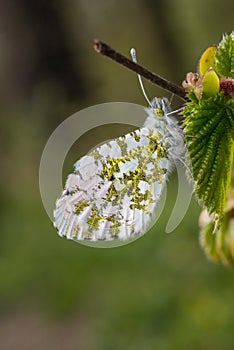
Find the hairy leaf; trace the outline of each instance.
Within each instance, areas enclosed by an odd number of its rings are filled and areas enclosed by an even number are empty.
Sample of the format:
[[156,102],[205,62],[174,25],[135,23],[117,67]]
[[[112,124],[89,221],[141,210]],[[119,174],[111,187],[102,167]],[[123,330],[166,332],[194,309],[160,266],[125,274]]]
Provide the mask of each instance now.
[[215,69],[219,76],[221,77],[225,77],[234,78],[234,32],[233,32],[229,35],[224,35],[223,39],[219,45],[216,53],[215,60]]
[[195,184],[195,192],[198,198],[208,210],[209,214],[215,214],[216,222],[218,222],[222,219],[224,206],[227,196],[227,192],[231,179],[231,170],[232,166],[234,145],[233,141],[234,133],[234,99],[229,97],[223,93],[219,93],[214,97],[198,101],[193,92],[190,92],[189,97],[191,100],[184,109],[183,114],[185,118],[183,124],[186,136],[188,150],[190,157]]

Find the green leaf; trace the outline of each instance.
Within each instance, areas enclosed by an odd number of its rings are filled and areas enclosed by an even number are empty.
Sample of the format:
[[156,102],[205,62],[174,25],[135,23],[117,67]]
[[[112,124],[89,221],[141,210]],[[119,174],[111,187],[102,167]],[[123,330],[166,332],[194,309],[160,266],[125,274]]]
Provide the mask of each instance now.
[[233,249],[234,245],[234,238],[233,231],[234,219],[225,214],[224,219],[218,231],[214,235],[214,224],[215,223],[211,222],[201,229],[199,237],[200,244],[204,251],[207,257],[211,260],[222,263],[225,266],[234,267],[234,253]]
[[213,222],[209,222],[207,225],[200,230],[199,239],[200,244],[208,259],[212,260],[216,262],[220,262],[220,256],[217,250],[216,246],[217,236],[218,232],[217,231],[214,235],[214,224]]
[[220,77],[225,77],[234,78],[234,32],[233,32],[229,35],[224,35],[223,39],[220,43],[218,47],[218,49],[215,56],[215,67],[214,67],[216,71]]
[[201,228],[199,237],[200,239],[200,244],[208,258],[214,261],[221,262],[224,266],[234,267],[234,222],[233,211],[234,207],[233,194],[233,189],[229,190],[229,194],[225,209],[224,210],[224,217],[220,226],[218,230],[214,233],[214,223],[211,218],[207,217],[206,211],[203,211],[200,216],[199,223],[200,221],[200,228]]
[[199,103],[193,92],[188,95],[191,100],[182,112],[185,118],[183,125],[185,132],[187,145],[191,163],[195,184],[195,192],[199,200],[208,210],[209,214],[215,214],[216,223],[220,222],[223,216],[223,210],[227,196],[227,192],[231,179],[231,170],[232,166],[234,145],[233,141],[234,133],[234,99],[228,97],[223,93],[219,93],[215,96],[207,99],[201,100]]

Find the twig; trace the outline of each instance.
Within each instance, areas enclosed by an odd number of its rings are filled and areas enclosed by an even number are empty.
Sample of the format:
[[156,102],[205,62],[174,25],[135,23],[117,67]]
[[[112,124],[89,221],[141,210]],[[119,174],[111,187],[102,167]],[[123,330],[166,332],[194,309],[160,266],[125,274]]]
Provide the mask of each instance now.
[[125,56],[111,48],[109,45],[95,38],[94,43],[94,47],[95,51],[103,55],[108,57],[140,75],[151,82],[153,84],[157,85],[166,90],[171,92],[179,97],[187,102],[186,92],[184,88],[177,85],[167,80],[156,74],[151,72],[142,66],[134,62]]

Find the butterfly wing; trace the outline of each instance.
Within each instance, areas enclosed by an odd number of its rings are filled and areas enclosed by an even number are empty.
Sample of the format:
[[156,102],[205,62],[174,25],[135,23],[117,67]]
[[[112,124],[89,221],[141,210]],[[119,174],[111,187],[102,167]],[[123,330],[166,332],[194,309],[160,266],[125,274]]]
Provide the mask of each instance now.
[[68,176],[63,192],[57,201],[54,213],[54,224],[60,236],[65,236],[70,239],[79,240],[111,240],[116,238],[126,240],[146,232],[151,220],[155,207],[159,200],[171,165],[167,155],[167,149],[163,144],[161,135],[153,128],[144,127],[121,137],[113,140],[102,145],[83,157],[75,163],[73,173]]

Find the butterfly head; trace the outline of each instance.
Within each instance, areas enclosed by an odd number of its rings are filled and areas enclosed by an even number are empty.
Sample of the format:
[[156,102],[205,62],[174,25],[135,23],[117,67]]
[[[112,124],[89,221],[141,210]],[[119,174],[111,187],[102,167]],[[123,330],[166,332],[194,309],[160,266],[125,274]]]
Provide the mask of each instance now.
[[151,102],[151,107],[153,110],[155,117],[159,118],[164,116],[171,112],[170,104],[167,98],[163,97],[164,98],[159,98],[155,97]]
[[[153,111],[153,113],[157,118],[166,116],[167,114],[171,112],[170,104],[167,98],[163,97],[164,98],[157,98],[155,97],[150,103],[150,101],[145,91],[142,80],[141,76],[138,74],[137,74],[139,81],[143,94],[146,99],[148,103],[150,108],[149,109]],[[133,60],[133,62],[137,63],[136,52],[136,51],[133,47],[130,52]]]

